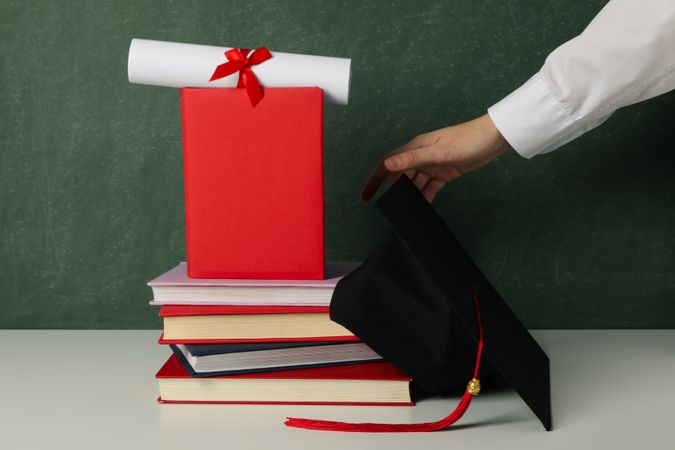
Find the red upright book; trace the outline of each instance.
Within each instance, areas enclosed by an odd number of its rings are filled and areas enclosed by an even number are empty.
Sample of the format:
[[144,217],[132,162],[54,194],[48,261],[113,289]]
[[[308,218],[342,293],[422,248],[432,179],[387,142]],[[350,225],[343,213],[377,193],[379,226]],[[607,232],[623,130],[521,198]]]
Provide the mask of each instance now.
[[244,89],[196,89],[186,88],[181,90],[183,132],[188,276],[199,278],[323,279],[324,275],[323,179],[323,91],[318,88],[266,88],[264,99],[253,108]]

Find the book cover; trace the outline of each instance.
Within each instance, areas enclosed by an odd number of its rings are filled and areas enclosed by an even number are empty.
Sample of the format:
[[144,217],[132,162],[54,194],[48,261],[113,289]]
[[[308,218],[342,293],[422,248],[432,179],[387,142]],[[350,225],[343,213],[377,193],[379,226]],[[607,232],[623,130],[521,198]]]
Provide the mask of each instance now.
[[355,342],[360,340],[355,336],[327,336],[305,337],[275,338],[240,338],[220,339],[216,338],[206,339],[166,339],[163,332],[158,339],[157,343],[162,345],[179,344],[197,344],[201,345],[206,344],[243,344],[266,343],[293,343],[316,342]]
[[325,306],[257,306],[232,305],[164,305],[160,307],[159,316],[162,317],[199,316],[208,315],[245,315],[268,314],[329,314],[329,307]]
[[299,88],[266,88],[264,99],[253,109],[244,89],[181,89],[187,257],[189,277],[197,278],[324,279],[323,158],[323,92],[319,87]]
[[325,279],[260,279],[214,278],[192,278],[188,276],[187,266],[187,262],[181,262],[176,266],[162,274],[147,283],[149,287],[168,286],[204,287],[213,286],[226,286],[261,287],[267,288],[284,287],[300,287],[324,289],[333,289],[341,278],[359,266],[359,262],[327,262],[325,268]]

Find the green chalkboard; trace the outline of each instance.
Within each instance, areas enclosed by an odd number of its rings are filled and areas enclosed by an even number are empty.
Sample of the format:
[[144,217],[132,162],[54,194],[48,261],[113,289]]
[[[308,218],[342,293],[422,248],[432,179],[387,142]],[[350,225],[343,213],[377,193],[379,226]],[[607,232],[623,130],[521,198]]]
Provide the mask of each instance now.
[[[127,49],[132,37],[183,42],[237,46],[267,45],[272,50],[353,58],[352,92],[349,106],[325,106],[326,246],[329,259],[362,259],[384,227],[377,215],[357,198],[362,184],[378,157],[422,132],[473,118],[532,76],[552,49],[581,31],[605,2],[601,0],[441,1],[250,1],[28,0],[20,2],[1,0],[0,33],[0,328],[159,328],[145,282],[185,258],[179,92],[172,89],[128,84],[126,74]],[[675,327],[675,96],[671,94],[618,112],[603,126],[556,152],[527,161],[510,152],[497,162],[450,184],[436,201],[439,210],[498,289],[531,328]]]

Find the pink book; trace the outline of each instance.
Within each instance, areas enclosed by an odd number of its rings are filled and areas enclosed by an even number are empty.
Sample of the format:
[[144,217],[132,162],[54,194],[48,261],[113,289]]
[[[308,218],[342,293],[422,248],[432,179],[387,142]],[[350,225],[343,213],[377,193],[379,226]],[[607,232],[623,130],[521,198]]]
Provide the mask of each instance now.
[[330,262],[326,264],[326,279],[318,280],[288,280],[188,278],[186,263],[182,262],[179,265],[149,282],[148,286],[152,287],[154,299],[149,304],[154,305],[232,305],[289,306],[328,306],[335,286],[340,279],[360,264],[355,262]]

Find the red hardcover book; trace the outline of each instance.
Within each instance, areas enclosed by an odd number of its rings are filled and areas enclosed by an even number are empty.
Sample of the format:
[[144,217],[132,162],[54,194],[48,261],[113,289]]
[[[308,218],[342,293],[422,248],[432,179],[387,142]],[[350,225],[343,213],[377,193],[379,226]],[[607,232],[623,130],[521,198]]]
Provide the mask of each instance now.
[[328,307],[296,306],[246,306],[224,305],[213,306],[195,305],[165,305],[160,308],[159,314],[164,320],[164,332],[160,340],[161,344],[198,343],[276,342],[283,341],[291,342],[316,341],[358,341],[357,337],[343,327],[330,320]]
[[188,275],[195,278],[322,279],[324,274],[323,170],[323,91],[319,88],[266,88],[264,98],[256,107],[252,107],[244,89],[198,89],[184,88],[181,92],[183,130],[185,202]]
[[191,378],[173,354],[156,375],[160,389],[160,403],[252,403],[275,404],[331,404],[354,405],[395,405],[408,406],[413,405],[410,395],[409,387],[411,379],[387,362],[368,363],[339,366],[256,373],[202,378]]

